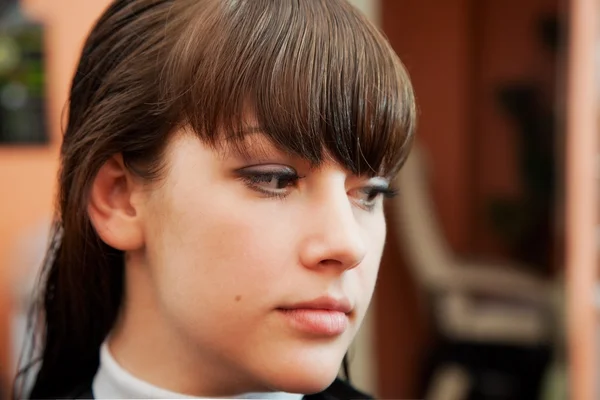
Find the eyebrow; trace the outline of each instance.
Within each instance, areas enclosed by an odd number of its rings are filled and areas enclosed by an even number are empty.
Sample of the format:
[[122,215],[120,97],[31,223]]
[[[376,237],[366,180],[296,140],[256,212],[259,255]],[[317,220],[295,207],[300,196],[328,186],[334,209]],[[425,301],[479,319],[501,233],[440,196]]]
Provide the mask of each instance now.
[[[245,158],[267,158],[275,152],[283,156],[292,156],[286,151],[277,146],[268,136],[263,128],[256,126],[250,126],[242,129],[230,136],[224,138],[223,152],[225,156],[235,156]],[[257,135],[260,138],[256,139]]]

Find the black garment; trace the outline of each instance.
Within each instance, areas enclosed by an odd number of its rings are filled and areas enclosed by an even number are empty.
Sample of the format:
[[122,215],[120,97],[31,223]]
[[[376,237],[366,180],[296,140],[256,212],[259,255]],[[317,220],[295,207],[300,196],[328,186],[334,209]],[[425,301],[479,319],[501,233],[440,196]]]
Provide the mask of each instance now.
[[[373,398],[357,390],[346,382],[340,379],[336,379],[329,387],[322,392],[310,395],[305,395],[302,400],[354,400],[371,399]],[[83,386],[77,390],[70,396],[67,398],[74,399],[93,399],[92,389],[90,384]]]
[[552,349],[550,345],[526,346],[449,341],[442,341],[432,349],[425,367],[421,391],[421,396],[426,393],[432,378],[439,367],[451,364],[459,365],[468,375],[470,382],[469,391],[466,400],[532,400],[539,399],[541,392],[544,375],[552,358]]

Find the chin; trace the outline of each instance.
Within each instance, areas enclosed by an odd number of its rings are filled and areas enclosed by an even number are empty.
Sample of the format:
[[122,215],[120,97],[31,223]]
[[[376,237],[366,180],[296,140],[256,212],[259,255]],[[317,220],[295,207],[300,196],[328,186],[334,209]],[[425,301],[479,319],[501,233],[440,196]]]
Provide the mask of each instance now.
[[331,385],[338,375],[341,363],[341,358],[316,360],[304,354],[302,356],[289,360],[281,360],[270,365],[265,377],[268,382],[268,386],[277,391],[281,391],[290,393],[311,394],[321,392]]
[[313,373],[294,373],[290,372],[287,376],[279,376],[271,381],[271,386],[277,390],[290,393],[307,394],[305,395],[321,392],[331,385],[337,375],[337,369],[334,373],[322,374],[321,375]]

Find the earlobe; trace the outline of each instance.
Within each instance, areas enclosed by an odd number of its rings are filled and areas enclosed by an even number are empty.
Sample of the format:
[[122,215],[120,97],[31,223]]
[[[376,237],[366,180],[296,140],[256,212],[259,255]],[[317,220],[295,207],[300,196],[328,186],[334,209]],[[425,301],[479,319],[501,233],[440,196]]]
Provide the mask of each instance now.
[[134,201],[139,190],[140,183],[135,180],[124,165],[121,155],[115,155],[105,162],[98,172],[92,185],[88,206],[88,213],[95,230],[103,241],[110,246],[123,251],[131,251],[140,249],[144,244],[142,224],[142,214],[138,208],[139,204]]

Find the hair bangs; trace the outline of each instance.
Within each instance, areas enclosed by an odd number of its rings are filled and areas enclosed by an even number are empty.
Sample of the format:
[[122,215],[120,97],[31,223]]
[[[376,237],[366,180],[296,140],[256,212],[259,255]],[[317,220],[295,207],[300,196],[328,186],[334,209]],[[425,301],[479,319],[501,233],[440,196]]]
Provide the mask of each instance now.
[[415,126],[416,115],[412,87],[404,67],[380,32],[371,25],[362,14],[344,0],[279,0],[230,0],[206,3],[187,13],[187,30],[173,52],[162,78],[176,102],[174,109],[184,111],[178,118],[193,129],[205,142],[220,146],[224,134],[242,153],[244,139],[248,131],[259,129],[281,150],[306,159],[317,166],[330,157],[354,174],[390,176],[397,172],[406,157]]

